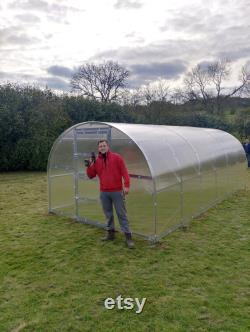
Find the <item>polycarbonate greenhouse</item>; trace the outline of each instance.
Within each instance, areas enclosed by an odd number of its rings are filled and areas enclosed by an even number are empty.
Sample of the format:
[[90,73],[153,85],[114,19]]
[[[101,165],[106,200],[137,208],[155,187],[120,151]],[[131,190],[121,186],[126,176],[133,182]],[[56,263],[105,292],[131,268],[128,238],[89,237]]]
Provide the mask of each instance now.
[[238,189],[244,188],[246,182],[247,166],[245,154],[241,144],[235,137],[223,131],[214,129],[174,126],[94,122],[76,124],[61,134],[55,142],[51,150],[48,163],[49,212],[69,216],[80,222],[91,224],[104,228],[106,223],[99,198],[99,179],[89,179],[86,174],[84,159],[88,158],[93,150],[97,153],[97,141],[101,139],[107,139],[112,151],[120,154],[125,160],[131,180],[130,192],[126,199],[127,210],[130,224],[133,234],[141,235],[154,242],[177,228],[187,226],[190,220]]

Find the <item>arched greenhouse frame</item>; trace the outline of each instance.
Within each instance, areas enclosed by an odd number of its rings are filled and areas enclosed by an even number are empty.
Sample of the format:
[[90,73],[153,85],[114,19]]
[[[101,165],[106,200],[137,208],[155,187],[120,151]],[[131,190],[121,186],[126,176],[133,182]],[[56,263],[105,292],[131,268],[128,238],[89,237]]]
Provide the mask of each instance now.
[[131,181],[130,193],[126,198],[126,203],[131,231],[152,241],[156,241],[180,227],[185,227],[192,219],[237,190],[245,188],[247,172],[247,165],[245,153],[240,142],[229,133],[216,129],[176,126],[131,124],[89,121],[77,124],[63,132],[54,143],[49,156],[47,172],[48,178],[49,212],[71,217],[80,222],[94,225],[105,228],[106,223],[99,197],[99,179],[89,179],[86,174],[84,159],[88,158],[93,151],[97,153],[97,141],[101,139],[107,139],[112,151],[121,154],[127,166]]

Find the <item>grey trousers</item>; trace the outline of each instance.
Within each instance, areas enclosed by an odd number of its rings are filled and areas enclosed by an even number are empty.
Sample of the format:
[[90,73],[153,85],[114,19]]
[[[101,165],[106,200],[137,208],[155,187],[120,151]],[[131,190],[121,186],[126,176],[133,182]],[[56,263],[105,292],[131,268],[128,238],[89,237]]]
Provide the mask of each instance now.
[[114,222],[113,205],[114,205],[119,222],[120,226],[122,232],[126,233],[130,233],[129,224],[127,217],[127,213],[125,203],[125,197],[122,191],[118,191],[116,192],[101,192],[100,194],[100,198],[102,205],[103,211],[106,217],[107,221],[107,230],[114,230],[115,228]]

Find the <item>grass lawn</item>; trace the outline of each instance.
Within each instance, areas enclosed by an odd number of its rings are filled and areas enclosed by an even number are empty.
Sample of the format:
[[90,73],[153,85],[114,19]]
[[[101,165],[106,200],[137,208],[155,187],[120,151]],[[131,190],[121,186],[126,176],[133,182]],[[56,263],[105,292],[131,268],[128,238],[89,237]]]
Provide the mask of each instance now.
[[[0,173],[0,331],[50,331],[171,331],[226,331],[250,331],[250,190],[239,192],[192,222],[187,231],[177,230],[154,247],[139,238],[135,238],[136,250],[129,250],[125,247],[122,235],[118,234],[117,239],[111,243],[102,243],[99,238],[105,234],[102,230],[75,222],[67,218],[47,214],[47,196],[46,173]],[[134,310],[105,309],[103,300],[109,297],[115,298],[120,294],[124,297],[141,298],[146,297],[147,301],[141,314],[136,314]]]

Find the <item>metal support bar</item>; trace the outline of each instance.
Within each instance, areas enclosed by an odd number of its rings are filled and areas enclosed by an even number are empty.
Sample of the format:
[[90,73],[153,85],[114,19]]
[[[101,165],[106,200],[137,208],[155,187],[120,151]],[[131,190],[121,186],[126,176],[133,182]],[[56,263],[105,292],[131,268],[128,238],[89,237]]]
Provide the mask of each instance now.
[[181,175],[180,188],[180,217],[181,223],[184,227],[184,218],[183,203],[183,182],[182,177]]
[[77,147],[76,133],[76,129],[74,129],[73,133],[74,135],[73,146],[73,150],[74,168],[74,183],[75,201],[75,214],[77,218],[79,214],[78,207],[78,172],[78,163],[77,165],[78,160]]

